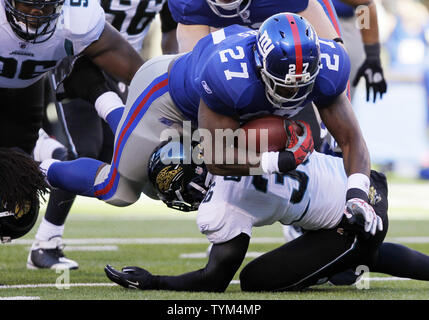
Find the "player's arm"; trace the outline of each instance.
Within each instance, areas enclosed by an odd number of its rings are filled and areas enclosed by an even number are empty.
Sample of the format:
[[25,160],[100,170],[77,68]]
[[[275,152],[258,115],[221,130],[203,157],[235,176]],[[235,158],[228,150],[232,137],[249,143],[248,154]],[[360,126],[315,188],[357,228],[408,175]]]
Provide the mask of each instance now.
[[283,173],[293,170],[309,156],[314,148],[314,143],[309,125],[303,122],[294,123],[302,127],[303,133],[298,137],[292,124],[287,126],[288,143],[285,150],[259,153],[237,148],[234,144],[233,136],[239,137],[241,134],[236,131],[240,126],[238,119],[218,113],[210,109],[206,103],[201,99],[199,109],[198,119],[200,136],[202,137],[202,144],[204,152],[204,161],[209,172],[215,175],[236,175],[241,176],[277,173]]
[[319,109],[321,118],[327,128],[339,145],[343,153],[344,167],[347,174],[349,176],[356,173],[360,173],[369,177],[370,171],[370,156],[364,139],[350,102],[347,97],[345,92],[343,92],[327,107]]
[[177,39],[179,47],[179,53],[191,51],[198,41],[209,34],[211,30],[209,26],[205,25],[187,25],[178,23],[177,28]]
[[[379,32],[377,16],[377,11],[375,3],[371,0],[342,0],[343,2],[356,8],[359,6],[366,6],[366,10],[357,10],[356,13],[357,19],[362,22],[362,26],[360,30],[366,56],[365,60],[359,69],[353,82],[353,85],[356,86],[362,76],[366,79],[367,101],[369,101],[371,88],[373,89],[373,102],[377,101],[375,100],[378,92],[381,98],[388,88],[384,76],[380,56],[380,49]],[[368,12],[369,16],[363,16]]]
[[163,54],[174,54],[178,52],[177,31],[177,22],[174,20],[168,7],[167,1],[160,12],[161,27],[162,35],[161,42],[161,46]]
[[[204,157],[205,163],[209,172],[215,175],[249,175],[249,168],[252,167],[251,162],[255,167],[259,166],[259,159],[257,158],[250,159],[246,151],[245,159],[245,163],[239,164],[239,150],[233,146],[227,146],[224,137],[215,133],[224,130],[230,129],[233,131],[237,130],[240,126],[238,119],[218,113],[210,109],[205,102],[201,98],[198,113],[198,119],[199,131],[203,138],[202,144],[204,149]],[[227,159],[228,154],[232,155],[233,159]],[[222,152],[223,157],[219,159],[220,152]],[[255,153],[255,157],[259,157],[259,154]],[[226,164],[228,162],[233,164]]]
[[144,290],[159,290],[192,291],[224,292],[243,261],[247,250],[250,239],[247,234],[242,233],[231,240],[224,243],[214,244],[210,252],[209,260],[205,268],[191,272],[176,276],[163,276],[153,275],[145,269],[137,267],[124,267],[121,272],[108,265],[104,269],[108,278],[114,282],[126,288],[138,288]]
[[123,38],[117,30],[110,25],[111,24],[106,21],[104,29],[99,39],[95,41],[85,49],[82,53],[86,55],[96,64],[108,73],[129,85],[134,75],[143,63],[143,60],[130,44]]
[[323,8],[317,0],[310,0],[307,7],[304,11],[297,13],[309,21],[315,29],[316,32],[319,37],[329,39],[334,39],[339,37],[336,31],[331,22],[327,16]]

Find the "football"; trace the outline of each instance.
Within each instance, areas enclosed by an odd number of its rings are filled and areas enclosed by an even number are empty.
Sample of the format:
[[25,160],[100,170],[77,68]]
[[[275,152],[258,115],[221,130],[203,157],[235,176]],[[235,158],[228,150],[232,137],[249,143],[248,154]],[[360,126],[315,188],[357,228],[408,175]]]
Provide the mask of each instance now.
[[[256,150],[256,152],[275,151],[285,150],[288,138],[285,126],[285,118],[275,115],[265,115],[260,117],[254,118],[245,123],[241,128],[243,129],[246,136],[246,147],[250,150]],[[298,135],[303,134],[301,127],[293,122],[293,126]],[[266,143],[267,139],[264,135],[267,135],[268,139],[268,143]],[[262,138],[262,146],[261,143],[261,136]]]

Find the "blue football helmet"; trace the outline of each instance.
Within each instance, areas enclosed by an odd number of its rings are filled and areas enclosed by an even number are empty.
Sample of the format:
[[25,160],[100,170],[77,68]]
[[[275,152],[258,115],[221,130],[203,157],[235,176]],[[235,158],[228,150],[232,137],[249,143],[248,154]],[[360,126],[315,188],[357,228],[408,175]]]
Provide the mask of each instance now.
[[309,22],[299,15],[290,13],[279,13],[265,20],[258,30],[257,43],[254,50],[255,54],[256,64],[260,69],[262,79],[265,85],[265,90],[267,98],[275,107],[286,109],[294,109],[304,102],[313,89],[315,81],[320,69],[320,53],[319,40],[315,31]]
[[62,6],[65,0],[4,0],[6,16],[11,27],[15,34],[21,39],[27,42],[34,43],[41,43],[47,41],[54,33],[56,29],[57,21],[61,13]]
[[243,14],[247,10],[251,3],[251,0],[232,0],[224,2],[221,0],[207,0],[207,2],[212,11],[217,15],[224,18],[231,18],[236,17]]
[[[190,211],[197,210],[201,202],[204,198],[208,189],[209,178],[207,174],[208,172],[204,164],[195,164],[192,158],[194,149],[198,147],[198,143],[192,143],[189,150],[185,150],[184,145],[178,141],[168,141],[160,144],[153,152],[148,165],[148,176],[159,197],[168,207],[183,211]],[[194,152],[194,156],[199,153]]]

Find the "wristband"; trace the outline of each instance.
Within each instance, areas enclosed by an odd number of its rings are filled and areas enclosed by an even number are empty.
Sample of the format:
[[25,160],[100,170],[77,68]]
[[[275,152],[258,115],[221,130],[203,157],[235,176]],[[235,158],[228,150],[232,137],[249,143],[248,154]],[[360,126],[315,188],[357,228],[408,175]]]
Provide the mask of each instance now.
[[294,154],[292,152],[288,151],[283,151],[279,153],[278,162],[278,168],[280,173],[285,173],[290,171],[296,169],[297,166]]
[[278,162],[279,160],[279,153],[281,152],[263,152],[261,158],[261,167],[264,174],[270,174],[279,172]]
[[364,48],[367,58],[374,59],[380,59],[380,43],[377,43],[369,45],[364,45]]
[[102,119],[106,121],[107,115],[113,110],[124,105],[122,101],[119,96],[115,92],[111,91],[109,91],[100,95],[96,100],[94,104],[96,110],[98,114]]
[[353,198],[359,198],[365,201],[368,201],[368,195],[369,191],[370,183],[369,177],[364,174],[360,173],[357,173],[353,174],[348,177],[347,186],[346,201],[347,201]]

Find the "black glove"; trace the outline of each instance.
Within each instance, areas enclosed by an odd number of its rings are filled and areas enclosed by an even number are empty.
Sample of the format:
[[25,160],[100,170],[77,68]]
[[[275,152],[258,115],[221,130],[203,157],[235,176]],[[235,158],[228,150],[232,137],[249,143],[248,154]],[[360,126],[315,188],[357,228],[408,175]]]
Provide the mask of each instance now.
[[115,269],[111,265],[106,265],[104,270],[108,278],[112,281],[126,288],[131,288],[136,289],[147,290],[154,289],[153,284],[152,286],[153,275],[145,269],[137,267],[126,267],[122,268],[122,272]]
[[358,70],[355,78],[353,82],[353,86],[357,85],[361,77],[364,77],[366,82],[366,100],[369,102],[371,87],[373,91],[373,101],[375,104],[377,93],[381,94],[380,95],[380,100],[385,92],[386,94],[387,85],[384,77],[380,59],[380,43],[370,45],[365,45],[364,47],[366,54],[366,59],[363,63]]
[[78,58],[74,64],[73,69],[69,76],[63,82],[64,87],[67,98],[73,99],[74,98],[80,98],[87,101],[93,105],[99,96],[106,92],[111,91],[108,85],[104,74],[88,57],[84,56]]

